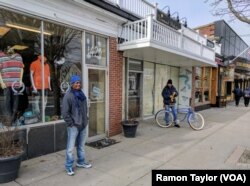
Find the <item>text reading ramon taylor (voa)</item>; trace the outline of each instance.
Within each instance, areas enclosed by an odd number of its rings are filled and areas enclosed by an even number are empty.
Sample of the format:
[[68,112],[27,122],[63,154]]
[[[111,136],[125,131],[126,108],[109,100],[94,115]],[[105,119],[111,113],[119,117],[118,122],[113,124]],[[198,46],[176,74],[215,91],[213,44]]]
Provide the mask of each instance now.
[[247,172],[240,171],[238,170],[234,172],[232,171],[227,171],[223,172],[219,171],[213,171],[215,172],[207,171],[210,173],[205,173],[203,170],[200,174],[199,171],[183,171],[179,172],[173,171],[175,172],[167,171],[159,171],[155,172],[155,170],[153,170],[152,175],[152,183],[161,183],[172,182],[170,183],[177,182],[182,182],[203,183],[207,183],[211,182],[222,183],[230,183],[228,182],[235,183],[242,183],[244,184],[249,182],[247,178],[250,174],[249,175],[249,171]]

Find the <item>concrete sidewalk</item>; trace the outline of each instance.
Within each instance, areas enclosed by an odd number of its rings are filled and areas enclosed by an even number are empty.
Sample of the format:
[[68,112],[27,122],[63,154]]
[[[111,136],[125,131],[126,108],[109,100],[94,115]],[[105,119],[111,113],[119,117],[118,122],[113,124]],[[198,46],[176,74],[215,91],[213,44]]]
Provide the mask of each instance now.
[[5,184],[2,186],[14,186],[23,185],[42,186],[46,185],[51,186],[62,186],[67,185],[78,186],[124,186],[129,185],[133,186],[144,185],[151,185],[151,169],[250,169],[250,164],[246,163],[241,163],[238,161],[243,152],[249,152],[250,148],[250,107],[244,107],[242,103],[239,107],[235,107],[232,102],[225,108],[212,108],[207,110],[201,111],[205,118],[206,125],[204,129],[200,131],[195,131],[190,128],[187,123],[181,123],[181,128],[174,127],[165,129],[158,127],[153,120],[142,121],[139,125],[136,138],[126,138],[121,134],[114,137],[119,143],[113,145],[102,149],[96,149],[86,146],[87,158],[93,165],[92,169],[75,169],[75,176],[67,176],[64,170],[64,157],[65,151],[61,151],[22,162],[19,177],[16,181]]

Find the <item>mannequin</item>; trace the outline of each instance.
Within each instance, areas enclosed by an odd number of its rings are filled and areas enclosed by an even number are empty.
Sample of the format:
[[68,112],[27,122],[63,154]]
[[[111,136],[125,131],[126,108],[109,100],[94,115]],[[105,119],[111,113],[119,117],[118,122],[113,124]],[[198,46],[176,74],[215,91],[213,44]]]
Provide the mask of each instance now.
[[0,52],[0,85],[3,90],[4,98],[4,109],[1,110],[5,113],[3,113],[6,118],[6,125],[10,125],[14,124],[15,120],[17,119],[18,107],[19,95],[14,93],[13,88],[14,88],[18,89],[22,84],[23,69],[24,67],[22,58],[20,54],[16,53],[15,52],[14,50],[10,48],[4,53],[5,52]]
[[[37,59],[31,63],[30,70],[30,77],[33,90],[32,92],[35,100],[32,105],[32,109],[34,114],[37,115],[38,118],[42,118],[41,117],[40,109],[42,104],[41,104],[42,86],[42,57],[40,54]],[[50,77],[50,68],[47,62],[47,58],[45,56],[44,58],[44,93],[45,97],[44,101],[44,106],[43,110],[45,109],[47,102],[48,89],[49,90],[51,90]]]

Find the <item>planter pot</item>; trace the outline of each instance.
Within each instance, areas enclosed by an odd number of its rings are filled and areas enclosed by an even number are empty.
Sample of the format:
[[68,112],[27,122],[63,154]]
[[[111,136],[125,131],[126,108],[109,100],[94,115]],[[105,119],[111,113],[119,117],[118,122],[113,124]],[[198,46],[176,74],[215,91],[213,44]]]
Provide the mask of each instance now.
[[0,156],[0,184],[2,183],[6,183],[12,181],[13,181],[17,178],[19,169],[20,167],[22,154],[5,158],[1,158]]
[[136,135],[137,127],[139,124],[139,122],[137,121],[132,121],[124,120],[126,121],[122,121],[123,130],[124,134],[124,136],[130,138],[134,138]]

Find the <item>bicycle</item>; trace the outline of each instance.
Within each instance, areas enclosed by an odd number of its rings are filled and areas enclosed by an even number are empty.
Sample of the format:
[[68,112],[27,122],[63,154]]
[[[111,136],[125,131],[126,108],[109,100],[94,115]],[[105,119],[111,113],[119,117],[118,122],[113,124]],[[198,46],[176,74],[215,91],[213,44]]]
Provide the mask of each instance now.
[[[202,115],[202,114],[195,112],[192,107],[187,107],[185,108],[178,108],[177,111],[177,119],[180,119],[180,122],[184,121],[186,119],[191,128],[195,130],[202,130],[205,124],[204,118]],[[172,112],[172,108],[171,106],[167,109],[162,109],[158,111],[155,115],[155,119],[157,124],[161,127],[166,128],[171,127],[174,122],[174,118]],[[168,116],[168,121],[166,121],[166,113]],[[184,116],[180,117],[181,114],[184,114]]]

